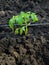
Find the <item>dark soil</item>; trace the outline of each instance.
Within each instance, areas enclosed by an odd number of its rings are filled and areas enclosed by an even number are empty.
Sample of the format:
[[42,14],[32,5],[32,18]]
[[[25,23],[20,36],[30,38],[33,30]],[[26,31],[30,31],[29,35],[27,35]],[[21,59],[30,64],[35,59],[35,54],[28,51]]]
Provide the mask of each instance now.
[[[6,28],[1,27],[3,28],[0,27],[0,65],[49,65],[49,26],[38,26],[36,27],[29,27],[29,31],[27,36],[23,35],[22,36],[18,35],[15,35],[8,27]],[[49,22],[49,0],[0,0],[0,24],[4,24],[8,23],[9,19],[14,15],[16,15],[21,11],[31,11],[36,12],[39,18],[40,22]]]
[[35,12],[38,16],[39,18],[39,22],[49,22],[49,0],[20,0],[22,1],[18,0],[13,0],[15,1],[11,0],[0,0],[0,25],[2,23],[3,24],[8,23],[10,18],[14,15],[17,15],[19,12],[24,11],[30,11]]

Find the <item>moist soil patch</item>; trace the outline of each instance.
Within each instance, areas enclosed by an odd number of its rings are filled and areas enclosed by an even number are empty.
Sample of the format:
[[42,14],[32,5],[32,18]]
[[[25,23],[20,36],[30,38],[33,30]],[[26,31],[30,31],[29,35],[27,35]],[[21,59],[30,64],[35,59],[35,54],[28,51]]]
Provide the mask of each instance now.
[[[28,36],[22,35],[23,36],[17,35],[15,35],[8,27],[6,28],[2,27],[2,29],[0,26],[0,65],[49,65],[49,26],[37,26],[35,27],[29,27],[29,31],[27,35]],[[17,15],[19,12],[24,11],[31,11],[36,12],[39,18],[40,22],[45,22],[43,23],[48,22],[49,22],[49,0],[13,0],[15,1],[11,0],[0,0],[0,24],[8,24],[9,19],[14,15]]]

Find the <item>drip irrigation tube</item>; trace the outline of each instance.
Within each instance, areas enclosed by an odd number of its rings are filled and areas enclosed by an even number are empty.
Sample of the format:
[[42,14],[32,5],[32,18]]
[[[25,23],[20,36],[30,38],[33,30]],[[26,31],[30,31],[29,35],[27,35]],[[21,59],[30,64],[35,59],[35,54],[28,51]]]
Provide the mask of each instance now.
[[[29,27],[36,26],[44,26],[49,25],[49,23],[36,23],[34,24],[30,24]],[[0,24],[0,27],[9,27],[9,25],[7,24]],[[20,26],[17,24],[15,24],[15,26]],[[25,24],[22,25],[25,26]]]
[[[31,25],[29,25],[29,27],[33,27],[33,26],[49,26],[49,23],[35,23],[35,24],[31,24]],[[5,33],[0,33],[0,39],[1,37],[4,37],[8,35],[11,35],[12,34],[13,35],[13,33],[7,33],[6,31]],[[4,25],[4,24],[0,24],[1,29],[3,27],[4,28],[4,27],[9,27],[9,25],[7,24]],[[19,26],[18,24],[15,24],[15,26]],[[23,24],[25,26],[25,24]],[[6,28],[5,29],[6,29]],[[9,30],[8,30],[9,31]],[[11,30],[10,31],[11,31]]]

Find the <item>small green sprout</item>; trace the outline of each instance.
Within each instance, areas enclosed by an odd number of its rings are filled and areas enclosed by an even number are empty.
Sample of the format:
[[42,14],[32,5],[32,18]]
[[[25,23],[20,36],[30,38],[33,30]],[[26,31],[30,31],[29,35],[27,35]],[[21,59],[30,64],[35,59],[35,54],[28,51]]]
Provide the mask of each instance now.
[[[10,27],[13,31],[14,33],[15,31],[15,35],[16,34],[20,33],[21,36],[23,33],[24,31],[26,36],[28,32],[28,27],[31,23],[30,22],[31,19],[33,24],[34,23],[38,21],[38,17],[37,17],[36,13],[30,12],[21,12],[20,14],[12,17],[9,21],[9,25]],[[15,30],[14,25],[14,24],[18,24],[20,27],[21,28],[16,28]],[[25,24],[25,26],[22,25]]]

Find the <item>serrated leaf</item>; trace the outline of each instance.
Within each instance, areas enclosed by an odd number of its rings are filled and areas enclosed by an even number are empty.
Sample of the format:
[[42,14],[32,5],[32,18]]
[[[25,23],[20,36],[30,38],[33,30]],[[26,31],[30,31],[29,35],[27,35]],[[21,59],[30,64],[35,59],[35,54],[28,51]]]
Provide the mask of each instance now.
[[25,12],[21,12],[20,15],[22,18],[25,16]]
[[23,19],[24,21],[22,22],[27,23],[29,21],[30,13],[29,12],[25,13],[26,12],[21,12],[20,15]]
[[14,30],[14,25],[15,21],[14,16],[9,20],[9,25],[12,30]]
[[38,18],[36,14],[34,13],[32,13],[31,16],[31,18],[33,22],[37,22],[38,20]]
[[23,18],[19,16],[17,16],[16,21],[20,26],[23,24]]
[[23,24],[25,22],[25,18],[24,20],[25,16],[25,12],[21,12],[20,15],[20,16],[23,20]]
[[26,22],[29,21],[30,14],[27,13],[25,14]]
[[12,30],[14,30],[14,26],[13,23],[9,22],[9,25]]
[[15,30],[15,34],[18,34],[19,33],[19,29],[18,28]]

